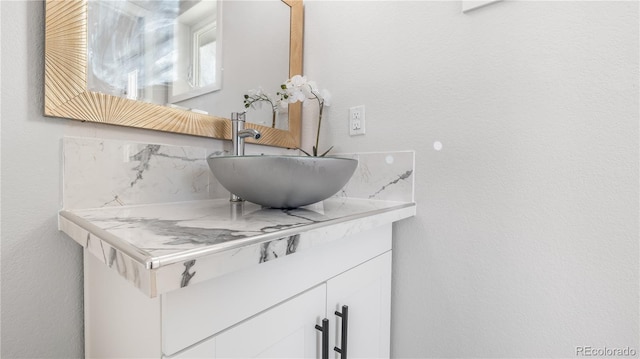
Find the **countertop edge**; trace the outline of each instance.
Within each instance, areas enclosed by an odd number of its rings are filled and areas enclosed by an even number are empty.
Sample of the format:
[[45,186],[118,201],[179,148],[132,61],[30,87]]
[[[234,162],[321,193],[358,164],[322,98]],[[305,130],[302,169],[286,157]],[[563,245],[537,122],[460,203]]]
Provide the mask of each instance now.
[[[382,225],[393,223],[416,215],[417,204],[413,202],[389,203],[387,207],[369,210],[344,216],[306,224],[221,243],[202,248],[191,249],[156,257],[133,246],[116,235],[69,211],[63,209],[59,213],[59,228],[66,234],[92,254],[97,257],[145,294],[152,298],[164,293],[181,288],[195,282],[211,279],[229,272],[276,259],[301,251],[306,251],[350,235]],[[198,275],[193,282],[191,278],[197,271]],[[275,255],[269,257],[270,252]]]
[[201,248],[190,250],[164,256],[151,258],[151,269],[156,269],[160,267],[201,257],[236,249],[250,245],[258,244],[273,240],[292,236],[324,227],[356,220],[381,214],[400,210],[413,207],[414,211],[406,216],[397,220],[408,218],[415,215],[416,204],[413,201],[408,203],[400,203],[396,206],[387,208],[369,211],[353,215],[286,229],[278,231],[235,240],[219,244],[206,248]]
[[153,257],[144,252],[138,250],[116,236],[67,210],[59,210],[59,215],[80,227],[85,229],[94,235],[128,256],[148,269],[157,269],[165,266],[231,250],[237,249],[245,246],[257,244],[294,235],[328,226],[334,225],[407,208],[415,209],[406,216],[398,219],[399,220],[410,217],[415,214],[416,202],[397,203],[398,204],[385,208],[368,211],[347,216],[285,229],[217,244],[209,247],[193,249],[162,256]]
[[59,216],[63,217],[78,226],[86,230],[128,256],[145,267],[147,269],[152,269],[152,258],[145,253],[137,250],[127,243],[116,236],[84,219],[66,210],[59,211]]

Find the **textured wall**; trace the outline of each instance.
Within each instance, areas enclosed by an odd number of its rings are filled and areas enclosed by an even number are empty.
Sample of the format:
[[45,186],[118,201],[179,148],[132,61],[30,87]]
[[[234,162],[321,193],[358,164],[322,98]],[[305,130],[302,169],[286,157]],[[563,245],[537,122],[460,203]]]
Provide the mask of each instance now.
[[82,322],[81,285],[81,253],[78,247],[57,232],[56,210],[59,206],[60,170],[59,140],[64,128],[59,121],[42,118],[43,3],[39,2],[2,2],[2,104],[2,252],[1,272],[2,278],[2,357],[77,357],[81,355]]
[[[63,136],[79,136],[164,144],[197,146],[217,150],[223,147],[223,141],[129,128],[43,117],[43,92],[44,1],[0,1],[2,66],[1,70],[2,104],[1,112],[2,134],[2,183],[1,302],[1,358],[70,358],[83,356],[82,253],[80,247],[57,230],[57,212],[61,209],[62,167],[61,140]],[[247,153],[283,151],[275,148],[247,145]]]
[[[333,92],[333,103],[324,122],[323,143],[337,145],[337,151],[416,150],[416,195],[419,216],[395,226],[392,337],[392,357],[575,357],[575,346],[635,347],[639,352],[638,307],[638,118],[639,19],[637,2],[559,2],[506,0],[462,15],[459,1],[350,2],[346,1],[308,1],[305,12],[305,74]],[[366,136],[349,138],[347,131],[348,106],[366,105]],[[444,144],[440,153],[432,148],[435,140]]]
[[[305,66],[307,74],[334,93],[334,105],[327,110],[323,142],[337,145],[336,151],[416,150],[418,217],[396,226],[392,350],[395,357],[574,357],[576,345],[638,346],[638,2],[535,2],[508,0],[462,15],[458,1],[375,2],[315,1],[306,2]],[[109,138],[219,148],[220,141],[42,117],[43,4],[38,1],[0,1],[2,50],[2,189],[1,306],[2,358],[82,356],[81,249],[57,231],[56,213],[60,208],[61,167],[60,140],[63,135]],[[348,106],[367,105],[367,136],[349,139],[346,124]],[[434,140],[443,142],[442,152],[433,151]],[[312,132],[306,120],[305,141]]]

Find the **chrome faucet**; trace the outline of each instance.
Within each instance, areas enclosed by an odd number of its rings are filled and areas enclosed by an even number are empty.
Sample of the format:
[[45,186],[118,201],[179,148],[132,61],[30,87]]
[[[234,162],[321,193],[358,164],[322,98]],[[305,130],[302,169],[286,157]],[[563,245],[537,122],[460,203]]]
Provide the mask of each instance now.
[[240,113],[234,112],[231,114],[232,128],[232,155],[237,156],[244,156],[244,138],[248,137],[252,137],[256,140],[260,139],[261,133],[254,129],[244,129],[245,119],[245,113]]
[[[247,137],[251,137],[257,140],[261,138],[261,133],[254,129],[244,129],[245,121],[245,113],[231,112],[232,132],[232,156],[244,156],[244,151],[245,143],[244,139]],[[236,195],[232,193],[230,199],[231,202],[241,202],[245,200]]]

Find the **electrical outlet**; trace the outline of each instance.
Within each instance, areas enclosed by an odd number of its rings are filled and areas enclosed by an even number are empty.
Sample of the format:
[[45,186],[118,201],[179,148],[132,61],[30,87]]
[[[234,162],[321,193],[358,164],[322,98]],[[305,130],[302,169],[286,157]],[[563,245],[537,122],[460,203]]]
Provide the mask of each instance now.
[[360,106],[352,107],[349,110],[349,133],[351,136],[360,135],[365,135],[365,105]]

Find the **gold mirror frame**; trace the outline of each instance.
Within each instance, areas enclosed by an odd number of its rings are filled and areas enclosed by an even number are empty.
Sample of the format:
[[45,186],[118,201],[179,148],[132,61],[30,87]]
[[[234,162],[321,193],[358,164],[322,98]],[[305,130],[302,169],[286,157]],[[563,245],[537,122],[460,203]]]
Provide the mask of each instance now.
[[[231,127],[230,120],[226,118],[202,114],[114,96],[87,90],[87,0],[46,0],[44,114],[50,116],[170,132],[223,139],[231,139]],[[289,130],[284,130],[248,123],[245,127],[258,129],[262,135],[259,141],[248,141],[277,147],[296,148],[300,146],[301,132],[301,103],[289,104]],[[303,5],[301,0],[281,0],[290,7],[290,32],[289,77],[302,73]]]

